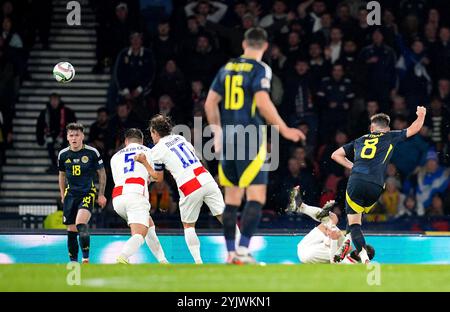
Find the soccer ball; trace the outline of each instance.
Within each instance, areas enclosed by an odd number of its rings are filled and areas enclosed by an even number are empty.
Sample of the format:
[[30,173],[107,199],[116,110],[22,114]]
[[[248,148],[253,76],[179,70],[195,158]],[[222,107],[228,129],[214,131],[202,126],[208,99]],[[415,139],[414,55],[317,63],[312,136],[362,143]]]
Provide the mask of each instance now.
[[69,82],[74,78],[75,74],[75,70],[73,66],[68,62],[60,62],[54,66],[53,71],[53,75],[57,82],[65,83]]

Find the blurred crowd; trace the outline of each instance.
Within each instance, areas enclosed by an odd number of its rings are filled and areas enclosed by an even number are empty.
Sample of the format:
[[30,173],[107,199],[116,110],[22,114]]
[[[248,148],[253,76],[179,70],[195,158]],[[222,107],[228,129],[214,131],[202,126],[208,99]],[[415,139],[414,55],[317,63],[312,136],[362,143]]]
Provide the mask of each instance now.
[[[209,86],[217,71],[229,58],[238,57],[242,52],[241,42],[245,31],[254,26],[264,27],[269,34],[270,46],[263,60],[271,66],[273,73],[271,97],[282,116],[290,126],[297,127],[307,134],[307,141],[297,145],[281,140],[280,168],[271,173],[266,209],[281,214],[287,206],[289,188],[300,184],[307,204],[322,205],[329,199],[337,199],[336,213],[342,215],[345,197],[345,188],[349,172],[331,160],[331,153],[340,146],[368,132],[369,118],[380,111],[391,115],[391,129],[405,129],[415,118],[416,107],[421,104],[428,108],[426,125],[418,135],[397,145],[387,172],[386,188],[370,218],[381,220],[414,216],[441,216],[450,214],[450,154],[450,2],[445,0],[381,0],[381,26],[367,24],[366,0],[311,0],[283,1],[279,0],[177,1],[131,0],[125,1],[97,0],[91,2],[97,19],[97,63],[91,70],[95,73],[110,72],[112,77],[108,92],[108,105],[97,111],[97,121],[90,126],[89,143],[100,150],[106,162],[121,145],[123,130],[132,126],[146,130],[149,117],[156,113],[170,115],[175,123],[193,126],[193,117],[204,117],[203,107]],[[151,188],[152,209],[176,211],[177,191],[169,180]],[[52,95],[47,110],[65,110],[57,95]],[[208,168],[216,175],[216,163],[210,162]],[[53,123],[58,133],[62,130],[60,120]],[[7,70],[1,52],[0,70]],[[72,114],[66,113],[66,123]]]
[[18,91],[23,80],[25,80],[29,75],[27,71],[27,62],[31,48],[33,47],[35,43],[40,43],[43,48],[48,48],[48,44],[51,16],[51,0],[41,0],[13,1],[5,0],[0,2],[0,169],[5,161],[5,152],[6,148],[11,146],[13,139],[12,119],[15,113],[15,105],[18,95]]

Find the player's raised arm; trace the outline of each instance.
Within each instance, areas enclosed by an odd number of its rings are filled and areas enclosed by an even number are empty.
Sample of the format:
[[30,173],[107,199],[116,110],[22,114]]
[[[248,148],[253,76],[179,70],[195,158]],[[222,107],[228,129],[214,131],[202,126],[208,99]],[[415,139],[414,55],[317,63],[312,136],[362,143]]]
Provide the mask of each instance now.
[[331,158],[339,164],[346,168],[351,169],[353,168],[353,162],[350,161],[346,156],[346,152],[344,148],[345,147],[340,147],[339,149],[335,150],[331,156]]
[[105,196],[104,197],[106,182],[107,178],[105,168],[103,167],[99,169],[98,168],[97,172],[99,179],[99,193],[97,201],[101,208],[103,208],[106,206],[107,200]]
[[61,202],[64,202],[65,185],[66,173],[64,171],[59,171],[59,174],[58,179],[60,192]]
[[219,104],[222,98],[220,94],[215,91],[211,89],[208,94],[205,104],[205,111],[208,122],[214,135],[214,144],[215,152],[218,153],[221,149],[222,128],[221,126],[220,115]]
[[426,114],[426,108],[422,106],[418,106],[416,111],[417,117],[416,119],[407,129],[406,135],[408,138],[418,133],[421,129],[424,123],[425,118]]
[[295,128],[289,128],[280,116],[277,110],[271,100],[269,94],[265,91],[260,91],[255,93],[255,99],[258,110],[262,116],[269,124],[279,126],[279,131],[281,135],[287,139],[292,141],[297,142],[301,140],[305,140],[306,138],[303,132]]

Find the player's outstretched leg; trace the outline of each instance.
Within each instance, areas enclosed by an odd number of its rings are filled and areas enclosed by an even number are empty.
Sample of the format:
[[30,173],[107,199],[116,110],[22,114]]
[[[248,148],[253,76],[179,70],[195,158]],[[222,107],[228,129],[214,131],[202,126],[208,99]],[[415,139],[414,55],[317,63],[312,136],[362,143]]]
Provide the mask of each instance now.
[[290,190],[289,195],[289,204],[287,210],[286,208],[286,212],[296,213],[300,212],[300,209],[303,203],[299,186],[296,186]]
[[76,227],[78,231],[78,238],[80,247],[82,251],[82,258],[83,256],[82,262],[85,263],[89,263],[89,259],[90,239],[90,235],[89,233],[87,224],[77,224]]
[[[155,227],[154,225],[149,228],[146,237],[145,235],[145,240],[147,245],[152,253],[158,261],[160,263],[165,264],[169,263],[166,258],[164,251],[156,234]],[[151,224],[153,223],[152,221]]]
[[196,264],[201,264],[203,263],[201,258],[200,249],[200,241],[196,233],[195,228],[195,223],[183,223],[184,227],[185,240],[189,250]]
[[144,237],[146,236],[148,228],[144,224],[131,223],[130,226],[132,235],[127,241],[124,245],[119,256],[117,258],[115,262],[125,264],[129,264],[129,258],[137,252],[144,242]]
[[330,213],[336,204],[337,203],[333,200],[328,200],[330,201],[327,201],[321,210],[316,216],[317,219],[321,221],[319,222],[325,223],[329,223],[330,221]]
[[309,216],[318,222],[326,223],[330,221],[329,214],[335,205],[335,201],[329,201],[325,204],[323,208],[316,207],[308,205],[303,202],[301,195],[300,187],[296,185],[290,192],[290,200],[289,205],[286,211],[288,212],[301,213],[305,214]]
[[71,261],[78,262],[78,255],[79,249],[78,242],[77,237],[78,239],[78,233],[74,224],[68,226],[67,237],[68,238],[67,242],[68,252],[70,260]]

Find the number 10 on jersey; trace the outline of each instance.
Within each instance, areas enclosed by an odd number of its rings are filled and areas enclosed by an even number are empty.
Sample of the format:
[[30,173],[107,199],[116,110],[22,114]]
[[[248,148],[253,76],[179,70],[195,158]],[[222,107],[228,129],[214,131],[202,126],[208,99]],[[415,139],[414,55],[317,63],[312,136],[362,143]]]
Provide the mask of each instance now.
[[187,168],[188,167],[192,164],[196,163],[199,161],[195,154],[190,151],[186,146],[184,143],[180,143],[176,147],[172,147],[170,150],[175,153],[180,160],[183,166],[183,168]]

